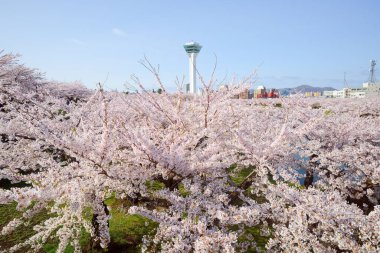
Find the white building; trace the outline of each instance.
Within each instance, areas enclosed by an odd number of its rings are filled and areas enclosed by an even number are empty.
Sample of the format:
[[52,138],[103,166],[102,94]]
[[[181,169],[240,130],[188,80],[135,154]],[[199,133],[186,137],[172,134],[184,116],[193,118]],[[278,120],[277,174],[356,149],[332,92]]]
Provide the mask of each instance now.
[[349,89],[347,88],[345,88],[341,90],[328,91],[324,91],[323,94],[326,98],[327,97],[334,98],[332,97],[339,98],[345,98],[349,97]]
[[367,94],[372,95],[380,95],[380,84],[379,82],[373,83],[369,82],[365,82],[364,84],[363,82],[363,89],[365,89],[367,93]]
[[366,91],[365,91],[362,89],[350,89],[349,93],[349,97],[354,98],[362,98],[366,96]]
[[354,88],[345,88],[341,90],[329,91],[325,91],[324,90],[323,95],[328,98],[361,98],[371,96],[380,96],[380,83],[370,83],[366,82],[368,83],[363,83],[363,88],[356,89]]

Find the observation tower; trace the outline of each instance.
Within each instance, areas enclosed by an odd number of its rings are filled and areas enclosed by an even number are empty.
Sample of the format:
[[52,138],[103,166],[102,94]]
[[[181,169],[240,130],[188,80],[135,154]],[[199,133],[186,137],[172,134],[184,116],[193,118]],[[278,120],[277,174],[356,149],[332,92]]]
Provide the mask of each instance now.
[[196,80],[196,57],[200,51],[202,47],[199,43],[191,41],[193,42],[184,43],[184,47],[188,55],[189,59],[189,88],[188,92],[192,94],[196,94],[197,93]]

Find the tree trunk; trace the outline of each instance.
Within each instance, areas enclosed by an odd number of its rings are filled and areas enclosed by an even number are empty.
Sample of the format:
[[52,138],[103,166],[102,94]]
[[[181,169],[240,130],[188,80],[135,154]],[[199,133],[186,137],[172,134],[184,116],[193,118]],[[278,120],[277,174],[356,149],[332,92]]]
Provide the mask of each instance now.
[[314,177],[314,173],[312,169],[306,169],[306,174],[305,178],[304,183],[305,188],[307,188],[313,184]]
[[[94,253],[94,250],[100,251],[104,251],[103,250],[100,245],[100,241],[96,238],[99,238],[99,224],[97,223],[97,219],[98,215],[97,214],[93,214],[92,219],[92,224],[95,230],[95,236],[92,238],[91,243],[91,248]],[[108,209],[106,205],[103,200],[102,205],[103,203],[104,212],[107,214],[105,215],[109,215],[109,213]],[[108,228],[109,226],[109,221],[108,223]]]

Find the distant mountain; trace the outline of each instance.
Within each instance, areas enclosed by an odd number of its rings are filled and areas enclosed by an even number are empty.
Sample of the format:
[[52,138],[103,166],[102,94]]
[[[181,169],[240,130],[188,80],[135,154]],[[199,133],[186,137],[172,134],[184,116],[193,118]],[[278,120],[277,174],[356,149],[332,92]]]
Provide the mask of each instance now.
[[291,94],[296,94],[308,92],[319,92],[323,93],[323,91],[329,91],[336,90],[335,88],[329,87],[315,87],[307,85],[303,85],[293,88],[285,88],[279,89],[280,94],[283,96],[287,96]]

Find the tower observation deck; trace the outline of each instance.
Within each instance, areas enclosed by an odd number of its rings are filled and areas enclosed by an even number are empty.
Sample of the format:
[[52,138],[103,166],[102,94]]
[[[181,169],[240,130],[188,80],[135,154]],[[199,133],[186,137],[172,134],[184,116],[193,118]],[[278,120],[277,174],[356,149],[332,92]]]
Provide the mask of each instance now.
[[195,42],[187,42],[189,43],[185,43],[184,47],[186,51],[188,54],[193,53],[199,53],[202,47],[199,43]]

